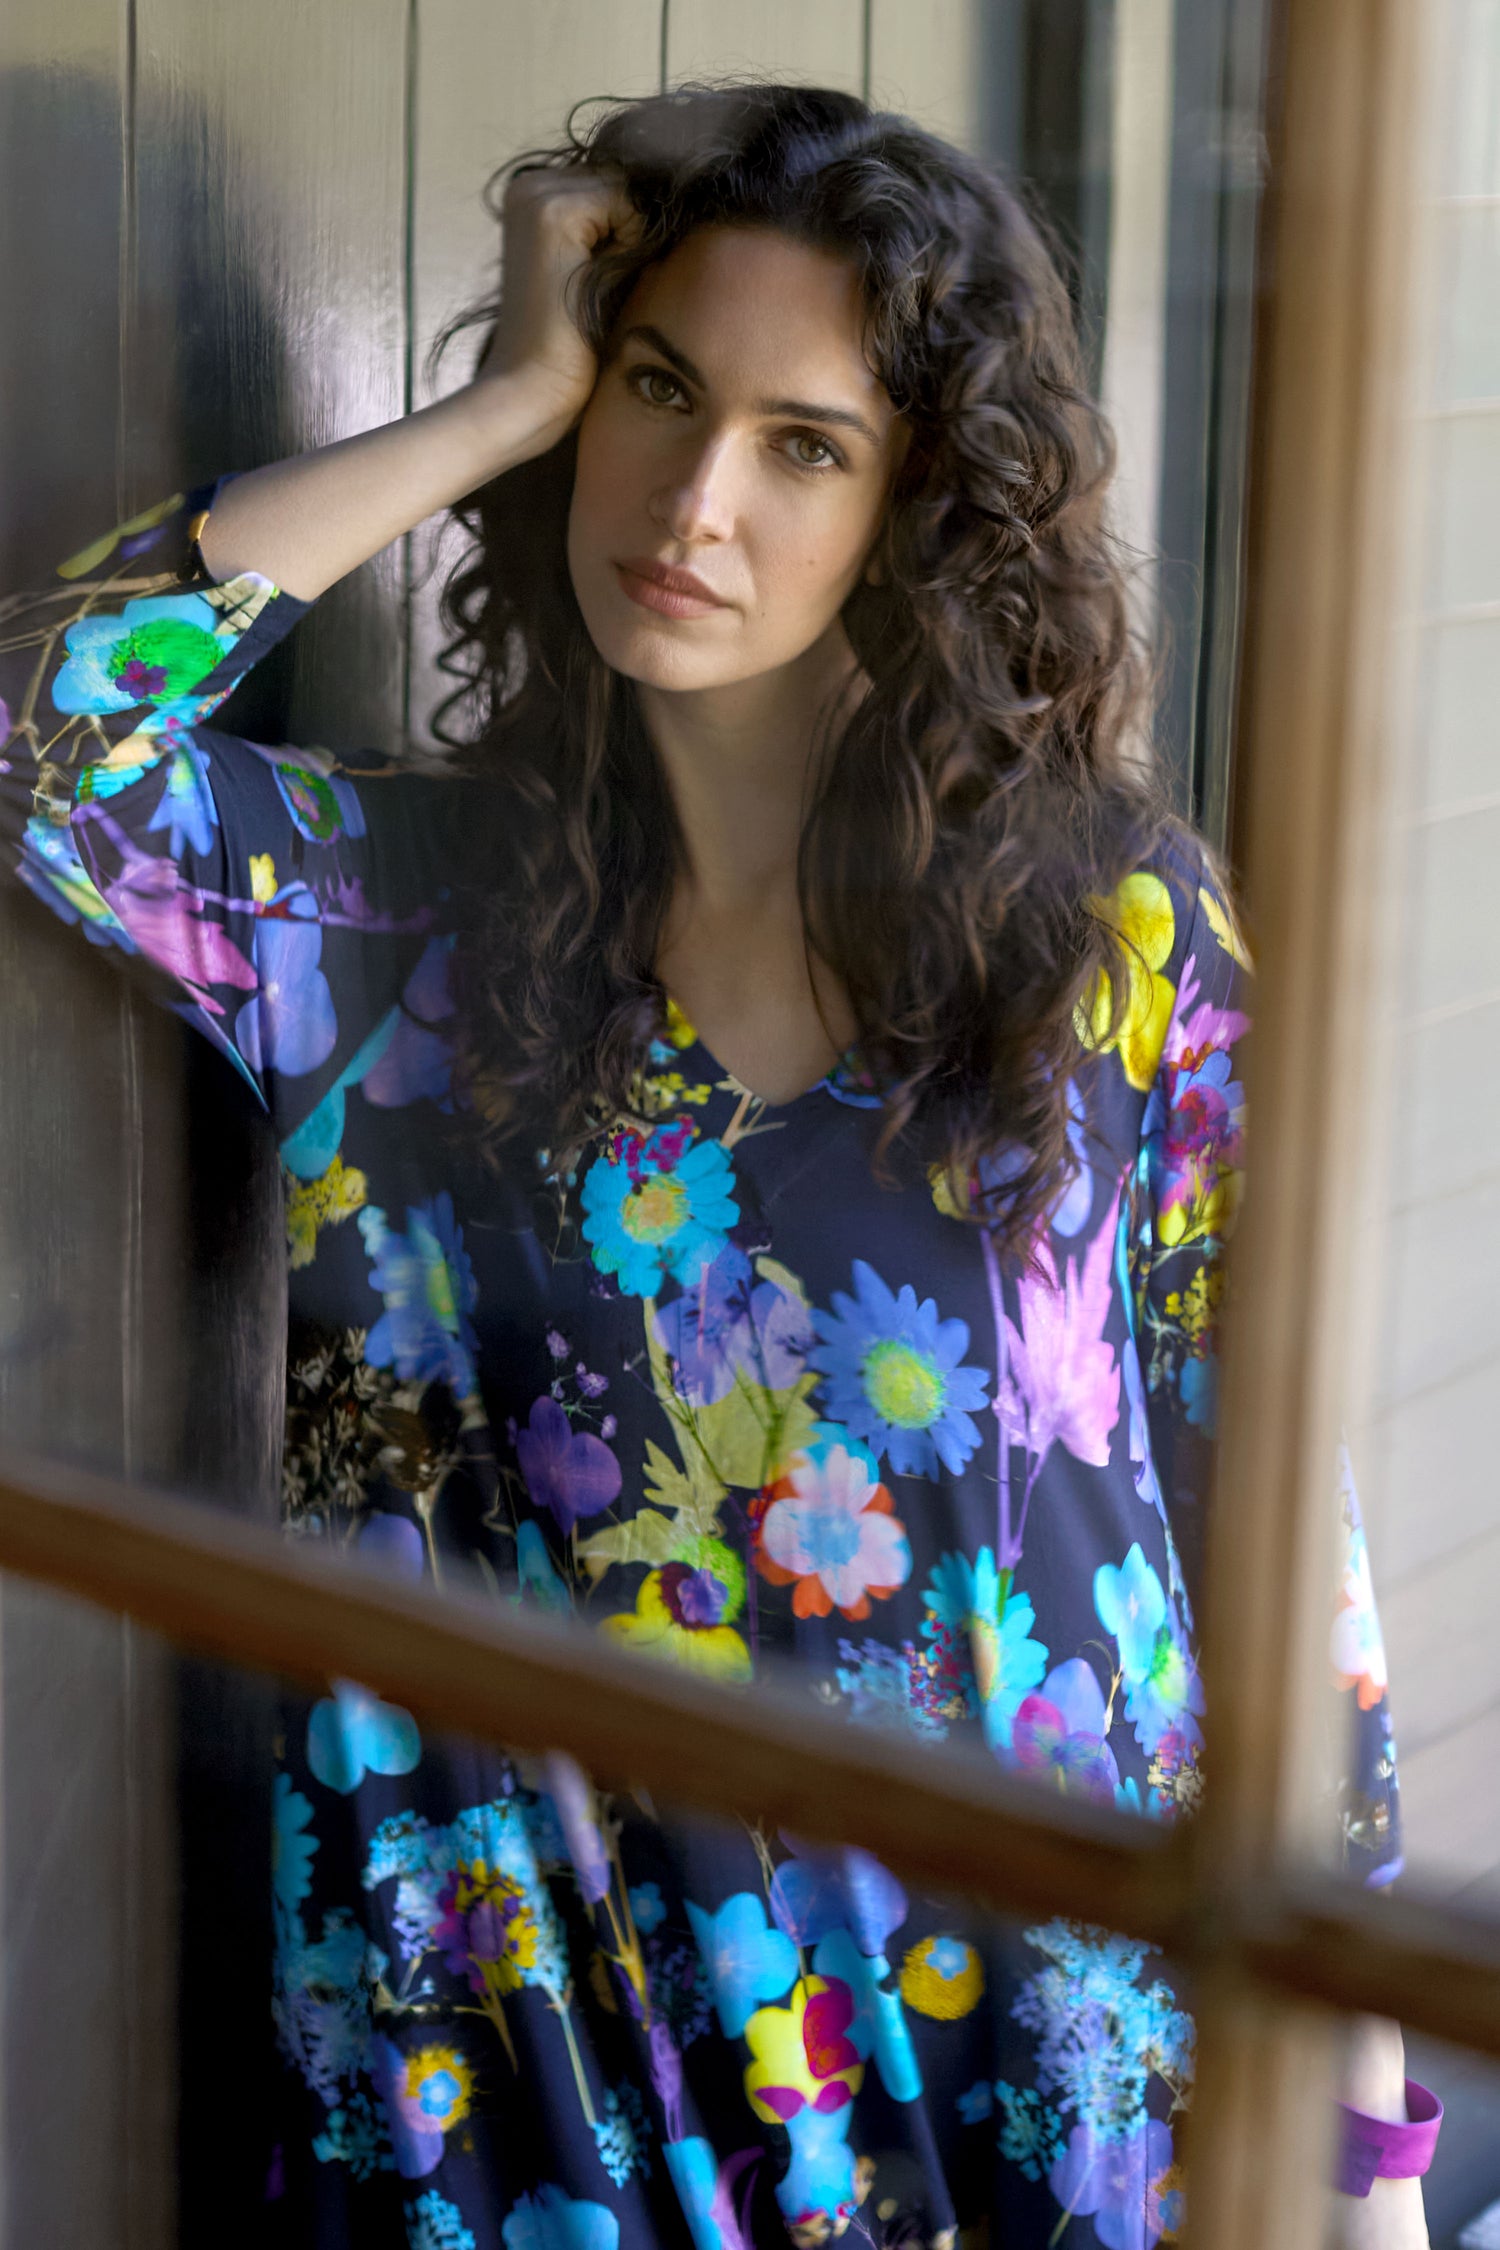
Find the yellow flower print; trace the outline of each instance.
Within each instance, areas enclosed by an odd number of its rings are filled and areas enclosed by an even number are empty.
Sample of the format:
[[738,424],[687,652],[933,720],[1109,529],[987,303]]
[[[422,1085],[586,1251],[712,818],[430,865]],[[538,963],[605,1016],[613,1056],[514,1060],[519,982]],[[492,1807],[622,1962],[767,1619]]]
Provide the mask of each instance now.
[[674,999],[668,997],[666,1004],[666,1037],[680,1051],[685,1051],[695,1043],[697,1036],[696,1031]]
[[355,1167],[346,1167],[337,1153],[326,1171],[319,1178],[305,1182],[288,1173],[286,1177],[286,1228],[292,1269],[307,1267],[314,1259],[318,1233],[323,1226],[340,1223],[364,1206],[369,1188],[365,1174]]
[[251,855],[249,865],[251,880],[252,896],[255,902],[264,905],[271,903],[275,898],[278,886],[274,858],[270,852]]
[[694,1671],[733,1682],[748,1682],[752,1671],[748,1646],[731,1623],[745,1605],[745,1572],[743,1562],[723,1540],[706,1535],[685,1543],[674,1559],[648,1573],[638,1591],[635,1611],[606,1619],[600,1629],[626,1644],[669,1659]]
[[936,1935],[925,1939],[906,1953],[900,1977],[902,1999],[920,2013],[942,2021],[958,2020],[972,2012],[984,1990],[984,1971],[978,1952],[966,1940],[950,1935]]
[[1253,970],[1253,964],[1247,943],[1228,904],[1205,884],[1200,893],[1204,914],[1220,945],[1240,967],[1248,972]]
[[474,2085],[474,2072],[459,2047],[433,2044],[416,2050],[406,2059],[402,2090],[408,2104],[421,2115],[423,2123],[447,2133],[470,2113]]
[[175,493],[146,510],[128,519],[57,566],[57,575],[71,580],[85,575],[107,560],[121,540],[153,528],[163,522],[183,504],[183,493]]
[[1075,1007],[1075,1030],[1083,1046],[1100,1053],[1118,1049],[1129,1083],[1139,1091],[1149,1090],[1158,1067],[1175,999],[1175,986],[1159,973],[1171,956],[1175,935],[1175,917],[1170,890],[1160,878],[1141,869],[1124,878],[1109,899],[1098,903],[1097,912],[1123,939],[1129,987],[1120,1021],[1112,1033],[1109,1028],[1115,998],[1109,972],[1100,970],[1088,995]]
[[813,1976],[798,1981],[791,1992],[789,2006],[764,2006],[750,2016],[744,2033],[754,2059],[744,2074],[745,2091],[753,2112],[763,2121],[783,2123],[806,2107],[825,2113],[841,2108],[861,2089],[865,2067],[848,2033],[856,2015],[851,1988],[841,1978]]

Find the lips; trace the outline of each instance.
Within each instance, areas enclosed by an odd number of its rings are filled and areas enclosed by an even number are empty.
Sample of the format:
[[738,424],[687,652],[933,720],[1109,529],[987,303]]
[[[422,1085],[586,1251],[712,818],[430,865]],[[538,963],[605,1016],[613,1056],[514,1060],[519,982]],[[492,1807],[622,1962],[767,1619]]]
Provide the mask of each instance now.
[[623,591],[639,605],[668,616],[700,617],[726,605],[704,582],[693,574],[658,562],[649,557],[631,557],[614,564]]

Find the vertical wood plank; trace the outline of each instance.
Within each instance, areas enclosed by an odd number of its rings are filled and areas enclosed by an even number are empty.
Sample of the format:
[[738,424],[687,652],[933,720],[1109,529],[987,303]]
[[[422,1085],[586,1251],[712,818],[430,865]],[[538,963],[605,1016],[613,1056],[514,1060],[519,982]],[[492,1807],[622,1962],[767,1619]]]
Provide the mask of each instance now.
[[[128,1624],[9,1580],[0,1585],[0,2071],[0,2172],[4,2239],[144,2249],[173,2239],[174,1968],[171,1671],[161,1646]],[[145,1477],[171,1475],[180,1397],[180,1031],[22,892],[0,896],[0,954],[7,998],[0,1024],[0,1089],[8,1163],[0,1216],[0,1424],[11,1441],[70,1452]],[[128,48],[121,0],[83,0],[61,13],[31,0],[13,0],[0,19],[0,245],[14,298],[47,314],[6,324],[0,340],[0,442],[7,464],[0,549],[6,584],[36,583],[78,539],[117,518],[123,500],[118,441],[130,257]]]
[[870,0],[870,99],[876,107],[902,112],[927,129],[969,150],[979,147],[988,90],[984,84],[983,11],[977,0]]
[[[1270,286],[1258,370],[1249,618],[1241,718],[1246,885],[1259,948],[1258,1024],[1246,1080],[1256,1139],[1250,1198],[1238,1240],[1205,1626],[1212,1781],[1192,1839],[1201,1897],[1257,1882],[1280,1857],[1326,1857],[1332,1828],[1321,1728],[1337,1515],[1332,1464],[1347,1387],[1356,1272],[1352,1152],[1363,1150],[1380,917],[1380,827],[1402,679],[1396,614],[1411,503],[1409,449],[1402,450],[1418,117],[1430,25],[1400,0],[1302,0],[1281,10],[1281,111],[1273,141]],[[1202,2012],[1202,2065],[1192,2133],[1191,2241],[1218,2250],[1313,2250],[1322,2239],[1333,2091],[1333,2025],[1283,2014],[1210,1978]]]
[[[419,0],[411,169],[413,359],[416,404],[450,392],[466,379],[480,336],[457,339],[431,382],[425,366],[434,339],[449,319],[493,290],[498,283],[499,228],[481,200],[485,182],[502,163],[529,148],[560,142],[571,107],[593,96],[631,98],[658,89],[661,0],[555,0],[543,10],[526,0]],[[428,742],[428,722],[447,685],[436,663],[442,637],[436,614],[441,583],[462,545],[443,518],[419,529],[412,542],[413,576],[410,717],[414,745]]]
[[[364,0],[356,15],[295,0],[261,0],[253,9],[202,5],[200,0],[138,0],[138,285],[134,310],[137,355],[127,419],[131,475],[143,501],[178,478],[246,467],[388,421],[402,412],[405,392],[406,0]],[[294,640],[290,697],[279,717],[291,739],[342,749],[392,745],[399,733],[404,667],[403,557],[396,546],[330,591]]]
[[745,74],[787,79],[860,93],[865,80],[864,0],[764,0],[752,11],[739,0],[672,0],[667,20],[666,65],[668,83]]

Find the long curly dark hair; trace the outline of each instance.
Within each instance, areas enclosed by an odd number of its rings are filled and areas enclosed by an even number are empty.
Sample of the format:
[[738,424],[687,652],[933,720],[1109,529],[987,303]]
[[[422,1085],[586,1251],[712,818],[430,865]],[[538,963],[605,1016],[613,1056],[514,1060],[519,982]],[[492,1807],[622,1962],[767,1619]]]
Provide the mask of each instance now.
[[[1103,902],[1165,819],[1141,746],[1142,671],[1130,633],[1124,573],[1104,520],[1113,439],[1085,386],[1069,295],[1041,227],[1004,176],[901,117],[834,90],[734,82],[611,105],[559,146],[515,158],[488,185],[492,210],[519,166],[602,166],[621,178],[642,223],[637,242],[605,244],[579,273],[575,317],[601,353],[642,271],[709,224],[768,228],[851,261],[863,287],[869,362],[911,431],[883,533],[881,581],[850,596],[843,622],[870,687],[821,755],[800,848],[799,881],[808,941],[846,988],[886,1109],[876,1163],[886,1178],[899,1148],[945,1167],[957,1198],[1009,1245],[1023,1242],[1069,1173],[1067,1078],[1080,1061],[1074,1006],[1101,970],[1117,1000],[1129,983]],[[554,1151],[577,1150],[606,1113],[628,1113],[645,1043],[660,1029],[664,997],[653,971],[681,846],[672,804],[629,682],[607,668],[586,633],[564,557],[576,441],[496,477],[454,509],[473,543],[444,589],[445,667],[462,682],[441,706],[434,732],[497,773],[506,796],[507,849],[462,958],[467,1086],[491,1144],[524,1133]],[[455,322],[444,337],[494,318],[494,299]]]

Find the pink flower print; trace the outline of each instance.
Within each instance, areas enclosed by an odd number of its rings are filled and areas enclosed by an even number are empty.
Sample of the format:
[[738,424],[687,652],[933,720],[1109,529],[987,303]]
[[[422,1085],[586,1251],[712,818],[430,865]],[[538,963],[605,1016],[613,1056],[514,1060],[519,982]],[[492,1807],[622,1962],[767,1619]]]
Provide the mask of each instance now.
[[1330,1651],[1336,1685],[1342,1690],[1355,1689],[1360,1710],[1374,1710],[1386,1691],[1388,1679],[1385,1649],[1375,1600],[1367,1546],[1362,1529],[1350,1533],[1340,1587],[1339,1604],[1331,1631]]
[[911,1551],[905,1531],[894,1515],[892,1498],[880,1482],[874,1456],[837,1425],[825,1424],[770,1490],[769,1503],[758,1525],[756,1562],[761,1574],[775,1584],[794,1584],[793,1611],[799,1617],[826,1616],[834,1606],[853,1621],[870,1615],[870,1598],[885,1599],[904,1583],[911,1570]]
[[[1031,1463],[1018,1526],[1012,1536],[1007,1520],[1002,1522],[1000,1564],[1013,1570],[1019,1558],[1031,1493],[1051,1445],[1059,1441],[1078,1460],[1100,1467],[1108,1466],[1111,1435],[1119,1418],[1121,1375],[1115,1351],[1102,1335],[1111,1306],[1110,1275],[1118,1206],[1118,1190],[1080,1266],[1070,1258],[1060,1281],[1051,1245],[1043,1233],[1036,1240],[1034,1262],[1021,1276],[1017,1286],[1020,1328],[1001,1312],[1004,1348],[995,1408],[1003,1435],[1023,1445]],[[1008,1495],[1002,1483],[1002,1516],[1008,1518]]]
[[[106,815],[96,815],[121,853],[121,872],[107,882],[95,868],[90,869],[99,894],[141,953],[180,983],[207,1012],[218,1017],[224,1011],[208,990],[215,983],[252,991],[258,979],[248,959],[224,930],[204,916],[198,893],[182,882],[175,862],[142,853]],[[85,825],[81,816],[76,827],[81,835]]]
[[1177,1002],[1163,1048],[1162,1062],[1175,1066],[1194,1065],[1209,1051],[1226,1051],[1250,1029],[1250,1017],[1237,1009],[1225,1009],[1207,1001],[1192,1005],[1200,990],[1196,956],[1188,955],[1179,982]]
[[1112,1806],[1119,1784],[1118,1767],[1106,1740],[1106,1705],[1092,1667],[1080,1657],[1053,1668],[1039,1693],[1028,1695],[1019,1706],[1013,1726],[1012,1743],[1016,1763],[1022,1770],[1042,1774],[1062,1794]]

